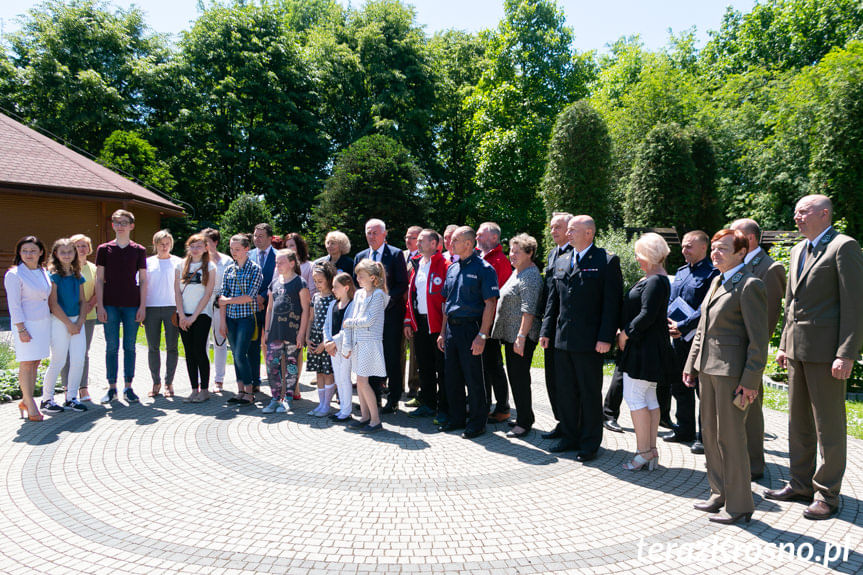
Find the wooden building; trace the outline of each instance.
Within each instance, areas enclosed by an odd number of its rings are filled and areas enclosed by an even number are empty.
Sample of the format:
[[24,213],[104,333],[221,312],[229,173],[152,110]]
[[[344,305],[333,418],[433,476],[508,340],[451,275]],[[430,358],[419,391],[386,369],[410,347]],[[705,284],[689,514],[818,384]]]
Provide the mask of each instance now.
[[[127,209],[135,215],[136,223],[132,238],[150,249],[152,234],[160,228],[162,217],[180,217],[184,215],[182,208],[164,197],[122,176],[5,115],[0,114],[0,270],[6,270],[13,262],[15,243],[23,236],[31,234],[38,236],[49,249],[55,239],[81,233],[91,236],[95,247],[113,237],[109,216],[117,209]],[[0,282],[0,316],[8,317],[5,291]]]

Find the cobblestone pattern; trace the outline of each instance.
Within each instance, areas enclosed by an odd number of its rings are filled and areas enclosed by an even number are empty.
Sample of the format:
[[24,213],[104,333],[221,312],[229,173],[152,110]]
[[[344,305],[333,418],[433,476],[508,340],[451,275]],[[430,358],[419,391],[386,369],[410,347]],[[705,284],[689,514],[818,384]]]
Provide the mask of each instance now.
[[[93,406],[87,413],[62,413],[40,423],[16,422],[14,405],[0,406],[0,475],[0,574],[100,574],[383,573],[484,573],[495,574],[570,573],[789,573],[863,572],[861,504],[863,442],[849,438],[849,466],[844,484],[842,513],[834,520],[813,523],[802,518],[802,504],[763,501],[759,492],[787,480],[787,417],[782,413],[766,410],[768,464],[765,479],[753,485],[757,509],[749,527],[717,526],[691,506],[708,494],[703,461],[685,446],[660,443],[660,469],[652,473],[622,470],[636,445],[624,404],[621,422],[630,433],[606,433],[599,459],[582,465],[569,454],[551,455],[539,434],[553,426],[541,370],[533,371],[537,428],[524,440],[508,440],[504,423],[488,427],[490,432],[473,441],[436,432],[429,419],[413,420],[403,413],[384,417],[385,432],[370,436],[352,434],[339,425],[305,415],[318,397],[307,374],[302,379],[304,400],[295,403],[295,414],[263,415],[258,407],[227,408],[227,392],[203,404],[183,404],[180,398],[188,392],[182,359],[176,377],[177,398],[143,399],[140,405]],[[102,395],[104,342],[98,329],[91,354],[91,394]],[[766,554],[776,543],[793,544],[805,556],[812,545],[812,559],[773,557]],[[139,347],[136,390],[144,397],[149,389],[145,350]],[[850,553],[824,567],[825,544],[849,545]],[[225,386],[232,390],[232,367]]]

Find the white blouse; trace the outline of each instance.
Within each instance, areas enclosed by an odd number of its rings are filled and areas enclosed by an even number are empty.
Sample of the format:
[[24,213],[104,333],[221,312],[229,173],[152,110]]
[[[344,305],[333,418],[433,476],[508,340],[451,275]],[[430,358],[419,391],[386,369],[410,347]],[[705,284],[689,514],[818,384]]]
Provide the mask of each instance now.
[[147,257],[147,282],[146,307],[176,307],[174,290],[175,270],[178,265],[182,265],[182,259],[173,255],[165,259],[159,259],[157,255]]
[[22,263],[10,268],[5,275],[4,284],[12,325],[26,321],[35,321],[50,318],[48,299],[51,292],[51,282],[46,270],[40,267],[35,270],[30,269]]

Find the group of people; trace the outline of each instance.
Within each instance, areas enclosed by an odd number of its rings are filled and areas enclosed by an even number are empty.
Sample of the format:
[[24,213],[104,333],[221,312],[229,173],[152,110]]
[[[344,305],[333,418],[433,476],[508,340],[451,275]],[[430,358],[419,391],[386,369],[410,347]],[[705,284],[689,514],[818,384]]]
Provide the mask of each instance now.
[[[44,382],[41,411],[87,410],[87,352],[96,321],[105,324],[107,389],[104,404],[116,400],[121,324],[123,333],[125,401],[138,402],[133,386],[137,325],[144,323],[153,386],[149,396],[172,396],[178,337],[182,338],[192,393],[184,401],[201,402],[210,399],[208,339],[213,338],[216,390],[222,392],[228,344],[232,349],[238,389],[227,403],[240,406],[256,404],[262,356],[271,393],[263,412],[291,412],[306,348],[305,369],[315,372],[319,404],[308,414],[347,423],[349,428],[367,434],[383,429],[382,416],[398,411],[404,388],[406,342],[418,374],[419,390],[410,417],[432,417],[440,432],[459,431],[466,440],[484,434],[488,423],[509,422],[508,437],[525,437],[534,426],[530,368],[536,346],[544,348],[546,386],[557,425],[542,437],[555,440],[550,452],[574,451],[576,461],[591,461],[599,452],[604,429],[623,431],[617,420],[622,399],[629,405],[638,448],[625,469],[656,469],[659,458],[657,440],[660,423],[673,429],[665,441],[690,443],[706,455],[711,497],[695,507],[715,514],[710,519],[724,524],[750,519],[754,505],[749,482],[764,475],[762,383],[769,337],[782,316],[784,325],[777,361],[789,370],[791,483],[782,489],[764,492],[769,499],[807,501],[806,518],[823,519],[836,514],[845,462],[844,386],[863,341],[863,311],[853,294],[863,288],[863,256],[856,241],[833,230],[831,201],[823,196],[806,196],[797,203],[794,220],[805,239],[792,250],[790,275],[759,246],[761,232],[755,220],[741,219],[710,237],[703,231],[689,231],[681,242],[684,264],[670,282],[664,266],[671,249],[660,235],[647,232],[635,242],[635,256],[644,275],[625,295],[619,257],[594,244],[596,226],[591,216],[555,212],[548,227],[554,246],[546,258],[545,280],[537,264],[538,240],[524,233],[509,239],[509,258],[502,251],[500,226],[488,221],[476,228],[451,225],[442,233],[415,225],[407,230],[404,251],[388,243],[385,222],[374,218],[364,224],[368,247],[351,259],[349,238],[337,230],[326,235],[326,256],[310,262],[308,246],[298,233],[276,239],[268,223],[229,238],[230,256],[218,252],[219,232],[210,228],[188,237],[184,259],[171,255],[174,240],[165,229],[154,234],[154,256],[130,239],[135,217],[123,209],[111,215],[115,239],[96,248],[95,265],[87,260],[92,244],[85,235],[57,240],[49,253],[38,237],[23,237],[16,246],[15,263],[5,277],[21,379],[21,414],[35,422],[43,418],[33,396],[37,364],[50,354],[51,362]],[[602,359],[616,346],[616,369],[603,406]],[[62,371],[66,393],[62,406],[54,401],[55,384]],[[360,407],[360,418],[352,417],[354,380]],[[161,333],[166,339],[165,375],[161,377]],[[677,399],[676,424],[670,421],[670,398]],[[695,415],[695,393],[700,395],[700,418]],[[510,388],[517,414],[511,421]],[[339,410],[329,408],[337,393]]]

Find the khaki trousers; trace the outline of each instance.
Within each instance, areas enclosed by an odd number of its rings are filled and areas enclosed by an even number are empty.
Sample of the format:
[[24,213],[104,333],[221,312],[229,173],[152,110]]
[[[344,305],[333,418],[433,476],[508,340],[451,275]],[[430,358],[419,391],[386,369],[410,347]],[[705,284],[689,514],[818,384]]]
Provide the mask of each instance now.
[[707,474],[712,494],[717,495],[724,501],[726,511],[730,514],[748,513],[754,511],[754,502],[751,489],[751,475],[746,441],[745,424],[746,413],[733,405],[733,394],[739,383],[739,379],[730,377],[709,375],[702,373],[699,375],[702,434],[707,466]]
[[[788,359],[789,390],[789,436],[790,484],[795,493],[814,496],[815,500],[822,500],[832,507],[839,505],[839,494],[846,465],[847,449],[845,398],[846,387],[845,381],[832,378],[830,363],[801,362]],[[822,463],[816,468],[816,448],[820,453]]]

